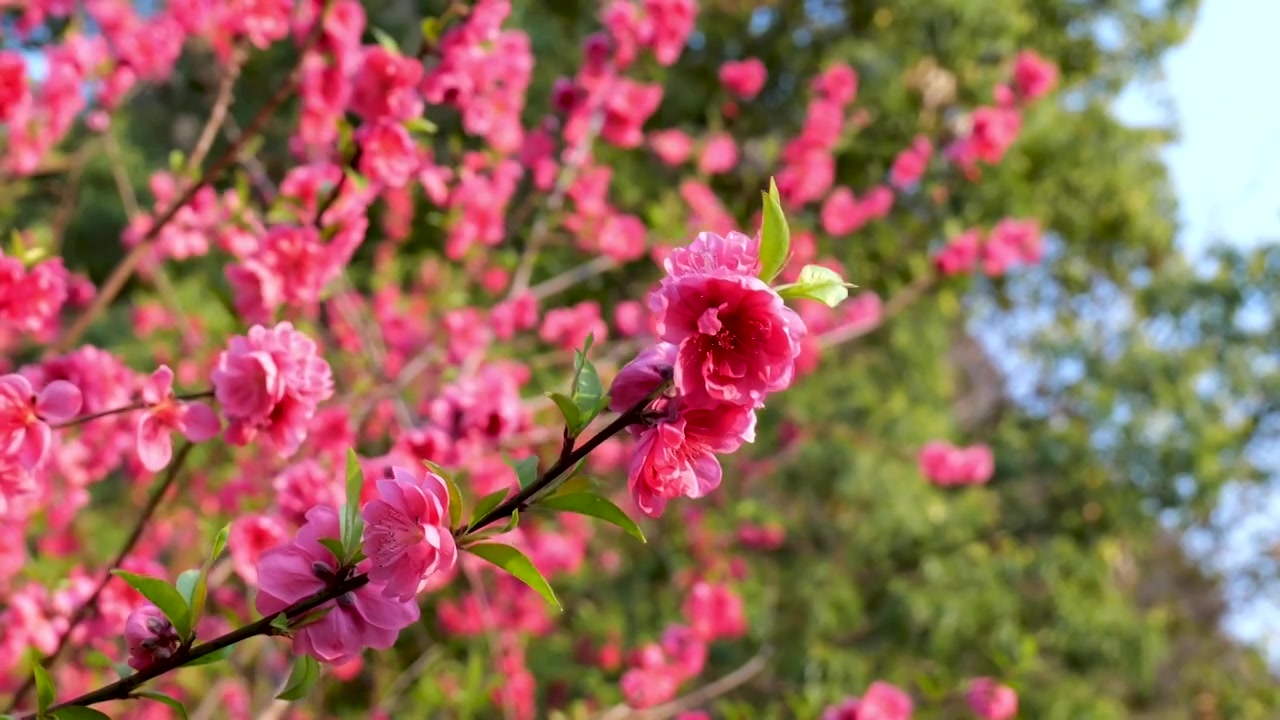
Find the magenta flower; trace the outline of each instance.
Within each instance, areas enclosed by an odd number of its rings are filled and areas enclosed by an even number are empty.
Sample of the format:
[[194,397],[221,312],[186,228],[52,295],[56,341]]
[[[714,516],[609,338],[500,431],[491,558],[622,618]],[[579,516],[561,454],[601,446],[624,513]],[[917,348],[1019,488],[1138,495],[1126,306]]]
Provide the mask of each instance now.
[[217,436],[221,429],[221,423],[216,413],[203,402],[188,402],[177,400],[172,389],[174,374],[167,365],[161,365],[142,386],[142,398],[149,405],[138,420],[136,431],[137,448],[140,461],[148,471],[156,472],[167,466],[172,457],[172,432],[180,432],[193,442],[201,442]]
[[682,408],[670,421],[662,421],[641,433],[628,473],[628,487],[638,507],[649,517],[659,517],[670,499],[680,497],[699,498],[719,487],[723,472],[716,454],[734,452],[745,442],[754,442],[755,410],[736,405],[724,405],[719,407],[702,409]]
[[[321,607],[332,609],[317,622],[294,631],[293,653],[309,655],[324,663],[340,664],[353,659],[363,648],[388,649],[395,643],[400,630],[420,619],[416,603],[396,601],[385,596],[381,583],[372,582]],[[335,509],[319,505],[307,513],[307,522],[299,530],[293,541],[264,552],[259,560],[257,570],[259,585],[256,606],[259,613],[267,615],[282,611],[294,604],[337,583],[337,560],[318,540],[324,538],[339,539],[339,520]]]
[[763,62],[753,57],[738,61],[727,61],[719,69],[719,80],[726,90],[745,100],[749,100],[755,97],[763,87],[767,78],[767,70]]
[[236,444],[246,444],[259,432],[265,433],[280,455],[287,457],[296,452],[306,436],[308,424],[318,404],[333,395],[333,383],[330,365],[319,355],[314,342],[285,321],[269,329],[256,324],[247,335],[233,337],[228,348],[221,353],[212,375],[216,397],[230,423],[227,432],[228,440]]
[[16,374],[0,375],[0,452],[15,459],[26,470],[34,469],[43,459],[47,452],[52,438],[52,431],[48,424],[65,422],[74,418],[81,408],[82,396],[78,387],[66,381],[58,380],[49,383],[37,394],[26,377]]
[[857,716],[858,720],[910,720],[914,710],[914,705],[912,699],[906,692],[891,684],[877,680],[869,686],[860,703]]
[[401,468],[388,468],[383,479],[377,481],[378,497],[366,504],[362,511],[366,526],[364,537],[364,550],[372,564],[368,574],[373,582],[384,583],[383,596],[409,603],[433,574],[450,571],[456,561],[457,551],[449,525],[449,498],[446,482],[433,472],[426,472],[420,481],[408,470]]
[[664,286],[676,279],[692,275],[702,275],[718,272],[754,277],[759,271],[759,240],[737,232],[729,232],[725,237],[712,232],[702,232],[686,247],[673,249],[664,262],[664,268],[667,274]]
[[691,406],[708,408],[723,404],[762,408],[766,394],[785,389],[792,382],[805,328],[799,316],[785,305],[779,294],[758,278],[719,272],[712,274],[693,274],[673,279],[651,296],[659,339],[679,345],[674,380],[684,402]]
[[976,715],[983,720],[1009,720],[1017,715],[1018,707],[1018,697],[1015,690],[998,682],[991,678],[984,677],[975,679],[971,684],[966,694],[967,703]]
[[125,636],[129,654],[128,665],[135,670],[143,670],[156,662],[170,658],[179,648],[181,640],[173,626],[160,609],[153,605],[147,604],[134,609],[128,616],[125,625]]

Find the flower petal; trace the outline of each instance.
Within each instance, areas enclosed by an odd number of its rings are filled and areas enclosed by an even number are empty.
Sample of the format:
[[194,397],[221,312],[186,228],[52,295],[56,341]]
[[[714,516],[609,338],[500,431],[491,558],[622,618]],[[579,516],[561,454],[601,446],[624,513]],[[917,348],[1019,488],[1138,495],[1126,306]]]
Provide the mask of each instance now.
[[55,380],[47,385],[39,394],[36,404],[36,411],[41,418],[53,423],[61,423],[73,419],[79,412],[82,406],[83,398],[81,391],[73,384],[64,380]]

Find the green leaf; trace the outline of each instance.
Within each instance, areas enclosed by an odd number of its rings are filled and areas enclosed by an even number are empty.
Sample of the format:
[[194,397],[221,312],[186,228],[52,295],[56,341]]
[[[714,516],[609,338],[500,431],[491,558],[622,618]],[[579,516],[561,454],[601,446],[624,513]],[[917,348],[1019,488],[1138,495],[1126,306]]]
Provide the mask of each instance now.
[[230,525],[228,524],[223,526],[215,537],[211,552],[206,563],[211,566],[218,558],[225,549],[229,538]]
[[557,609],[563,610],[552,589],[545,579],[529,559],[518,550],[508,545],[494,543],[473,545],[467,548],[468,551],[506,571],[532,588]]
[[290,631],[290,621],[287,615],[283,613],[279,613],[274,617],[270,623],[270,626],[281,631],[286,632]]
[[603,520],[620,528],[642,542],[646,540],[640,528],[626,513],[606,498],[589,492],[571,492],[551,496],[542,500],[537,506],[559,511],[575,513],[594,517]]
[[193,604],[193,599],[199,577],[201,571],[197,569],[190,569],[180,573],[175,583],[175,587],[187,603],[190,608]]
[[433,46],[438,41],[442,32],[443,24],[440,18],[432,17],[426,17],[421,21],[420,28],[423,39]]
[[181,667],[193,667],[211,664],[227,659],[232,653],[235,646],[231,646],[225,647],[199,658],[183,664]]
[[184,706],[180,701],[163,693],[146,691],[134,692],[134,696],[150,699],[164,704],[173,709],[177,717],[181,720],[187,720],[188,716]]
[[434,134],[438,131],[438,126],[426,118],[421,117],[417,117],[404,122],[405,129],[412,133],[429,135]]
[[[215,537],[210,553],[200,570],[194,587],[190,595],[185,594],[190,610],[191,624],[194,631],[203,613],[207,597],[208,577],[213,565],[224,550],[228,541],[230,524],[223,526]],[[178,587],[181,591],[181,583]],[[179,581],[183,580],[180,575]]]
[[520,488],[524,489],[530,486],[537,480],[538,466],[538,459],[536,455],[532,455],[527,457],[518,459],[507,458],[507,462],[516,472]]
[[510,515],[506,524],[498,534],[504,534],[513,530],[516,528],[519,522],[519,508],[513,509],[511,515]]
[[112,573],[126,582],[165,614],[181,638],[188,639],[192,630],[190,614],[190,609],[182,595],[177,589],[162,579],[132,573],[116,568]]
[[289,630],[297,630],[319,622],[337,606],[331,603],[325,606],[311,610],[299,617],[291,620],[287,620],[287,626]]
[[565,420],[566,426],[570,429],[571,433],[576,435],[576,429],[580,423],[581,414],[573,399],[560,393],[549,393],[545,394],[554,402],[561,412]]
[[805,265],[796,282],[792,284],[778,288],[779,294],[785,299],[810,299],[819,301],[831,307],[836,307],[849,296],[848,287],[839,274],[828,268],[818,265]]
[[501,489],[485,496],[478,501],[472,514],[471,524],[472,526],[489,512],[498,506],[506,497],[509,491],[505,489]]
[[584,357],[583,366],[577,377],[574,395],[579,413],[579,424],[571,427],[575,435],[583,430],[598,414],[603,406],[601,401],[604,395],[602,384],[598,373],[594,365]]
[[782,210],[775,181],[771,177],[769,191],[763,194],[763,221],[761,235],[760,257],[761,263],[760,277],[768,283],[784,268],[790,253],[790,234],[786,219]]
[[89,707],[79,706],[69,706],[53,712],[53,717],[59,720],[111,720],[109,716],[102,712]]
[[574,476],[557,486],[551,497],[586,492],[592,492],[598,487],[598,482],[591,478],[583,476]]
[[354,449],[349,449],[346,462],[345,475],[345,487],[346,497],[340,522],[341,552],[335,554],[341,564],[347,564],[360,544],[363,531],[363,523],[359,515],[359,504],[363,489],[364,477],[359,458]]
[[462,504],[461,493],[454,479],[438,465],[428,460],[423,460],[424,464],[433,472],[443,479],[446,485],[449,499],[450,529],[458,527],[462,514]]
[[39,714],[44,715],[55,700],[55,687],[51,677],[41,663],[37,660],[33,665],[34,678],[36,689]]
[[370,26],[370,31],[377,43],[387,50],[394,53],[399,53],[399,47],[397,41],[387,33],[379,28]]
[[341,541],[333,538],[319,538],[318,542],[332,553],[337,561],[341,563],[346,551]]
[[571,385],[571,396],[576,402],[580,376],[586,363],[587,354],[594,343],[594,333],[589,333],[581,350],[575,350],[575,356],[573,377]]
[[281,700],[293,701],[303,698],[312,689],[319,677],[319,664],[314,658],[308,655],[301,655],[295,659],[289,679],[284,688],[276,697]]

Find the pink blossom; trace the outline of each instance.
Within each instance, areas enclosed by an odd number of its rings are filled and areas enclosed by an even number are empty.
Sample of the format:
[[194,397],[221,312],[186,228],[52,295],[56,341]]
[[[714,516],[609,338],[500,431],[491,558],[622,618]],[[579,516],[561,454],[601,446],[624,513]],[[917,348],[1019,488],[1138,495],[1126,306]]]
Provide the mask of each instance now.
[[683,164],[693,152],[693,140],[683,131],[676,129],[670,129],[651,132],[648,137],[649,146],[664,164],[674,167]]
[[259,325],[252,327],[247,336],[234,336],[227,349],[221,352],[212,376],[216,397],[230,423],[227,433],[229,442],[245,444],[260,432],[266,434],[279,454],[285,457],[292,455],[305,439],[308,425],[318,404],[333,395],[333,383],[330,365],[316,353],[316,343],[285,321],[269,329]]
[[247,584],[254,585],[258,584],[257,565],[262,553],[287,541],[288,535],[285,529],[275,518],[259,515],[251,515],[238,518],[231,523],[228,544],[233,569]]
[[812,82],[814,90],[829,100],[839,105],[846,105],[856,98],[858,87],[858,77],[856,71],[848,65],[842,63],[838,63],[829,67],[815,78]]
[[1018,697],[1015,690],[990,678],[983,677],[973,680],[966,694],[967,703],[973,712],[982,720],[1010,720],[1018,714]]
[[643,0],[644,8],[650,21],[652,29],[651,45],[658,63],[663,66],[670,66],[679,58],[695,25],[698,6],[696,0]]
[[129,652],[128,666],[136,670],[143,670],[156,662],[169,659],[179,648],[181,640],[173,626],[161,610],[153,605],[147,604],[133,610],[126,619],[125,636]]
[[927,169],[929,161],[933,152],[933,145],[927,137],[917,136],[913,141],[912,145],[901,151],[894,161],[890,173],[890,181],[893,186],[900,189],[905,189],[919,182]]
[[738,148],[731,134],[722,132],[714,134],[707,138],[702,150],[698,165],[700,172],[707,174],[718,174],[728,172],[737,165],[738,157]]
[[614,325],[621,337],[635,337],[646,330],[647,313],[643,304],[638,301],[629,300],[619,303],[614,310]]
[[919,454],[918,461],[921,473],[933,483],[942,486],[981,484],[989,481],[994,472],[994,458],[991,449],[983,444],[965,448],[959,448],[947,443],[934,441],[924,445]]
[[722,64],[719,70],[719,79],[722,85],[730,92],[745,100],[749,100],[755,97],[764,86],[767,76],[767,71],[764,63],[757,58],[747,58],[739,61],[729,61]]
[[17,108],[28,100],[29,93],[25,62],[21,54],[7,50],[0,53],[0,122],[7,122],[14,114]]
[[216,413],[204,402],[178,400],[173,393],[173,371],[166,365],[161,365],[142,386],[142,397],[147,406],[138,419],[136,431],[138,457],[144,467],[151,472],[156,472],[167,466],[172,456],[172,432],[182,433],[192,442],[202,442],[216,436],[221,431],[221,423]]
[[0,376],[0,450],[4,456],[14,459],[26,470],[32,470],[44,459],[52,439],[52,431],[48,423],[63,423],[75,417],[82,405],[82,394],[76,386],[63,380],[55,380],[49,383],[37,394],[26,377],[16,374]]
[[706,640],[686,625],[672,625],[665,629],[661,637],[662,650],[671,668],[677,672],[681,680],[690,680],[701,674],[706,662],[708,649]]
[[868,221],[868,216],[865,210],[858,202],[850,188],[840,186],[831,193],[823,204],[821,211],[821,220],[824,231],[833,236],[842,236],[847,235],[861,228]]
[[862,698],[858,708],[857,720],[910,720],[914,709],[913,701],[908,694],[895,686],[881,681],[876,681],[871,684]]
[[[386,597],[381,583],[372,582],[322,606],[331,610],[315,623],[293,632],[293,650],[295,654],[306,654],[326,663],[340,664],[351,660],[365,647],[388,650],[395,642],[401,629],[419,620],[419,608],[414,602],[402,602]],[[332,553],[320,543],[320,539],[339,539],[339,518],[333,507],[317,506],[308,512],[306,520],[293,541],[264,552],[258,563],[257,572],[259,585],[255,608],[264,616],[275,614],[337,583],[337,563]]]
[[564,349],[569,350],[582,347],[588,335],[593,333],[595,342],[601,342],[607,338],[607,325],[601,317],[599,304],[594,301],[586,301],[570,308],[558,308],[548,311],[544,317],[539,335],[543,341]]
[[416,147],[408,132],[401,124],[385,120],[376,123],[363,125],[355,134],[361,148],[360,169],[374,181],[395,188],[403,187],[413,178],[419,166]]
[[345,492],[339,474],[327,469],[316,460],[309,458],[289,466],[279,473],[272,481],[277,507],[283,519],[300,526],[305,520],[306,512],[314,506],[323,505],[337,507],[345,503]]
[[649,669],[635,668],[625,672],[620,681],[621,691],[628,706],[638,709],[653,707],[672,699],[678,690],[679,683],[674,673],[665,668]]
[[656,329],[660,339],[678,345],[674,380],[684,402],[693,407],[712,407],[726,403],[752,408],[762,407],[766,394],[788,388],[794,376],[795,364],[806,329],[797,314],[785,305],[776,292],[760,279],[721,271],[708,275],[692,274],[673,278],[650,297],[650,306],[657,316]]
[[952,239],[948,243],[934,258],[934,263],[943,275],[953,275],[972,271],[976,267],[982,251],[982,239],[980,231],[975,229],[964,232]]
[[663,95],[663,86],[658,84],[642,84],[626,78],[618,78],[613,83],[604,101],[604,122],[599,134],[605,141],[622,148],[636,148],[643,144],[643,125],[656,110],[661,102]]
[[628,473],[628,488],[638,507],[649,517],[659,517],[669,500],[679,497],[699,498],[719,487],[722,471],[716,454],[734,452],[745,442],[754,441],[755,411],[742,406],[728,405],[719,408],[699,409],[684,408],[671,420],[658,422],[655,426],[641,433]]
[[422,114],[423,102],[416,89],[422,77],[423,65],[414,58],[406,57],[378,45],[364,47],[363,57],[352,83],[351,109],[369,123],[385,119],[394,122],[409,120]]
[[1028,101],[1033,101],[1050,92],[1057,83],[1058,79],[1058,69],[1054,64],[1046,60],[1034,51],[1030,50],[1022,50],[1016,57],[1013,72],[1013,83],[1020,96]]
[[821,716],[821,720],[859,720],[859,716],[858,712],[860,705],[860,700],[856,697],[847,697],[839,703],[826,708]]
[[722,273],[752,277],[759,273],[759,239],[732,230],[724,236],[711,232],[699,233],[688,246],[674,249],[663,263],[667,276],[666,282],[688,276]]
[[719,639],[730,639],[742,636],[747,628],[743,599],[727,585],[699,580],[691,587],[682,607],[682,613],[689,625],[699,636],[709,642]]
[[365,505],[361,513],[367,525],[364,536],[364,549],[372,564],[369,574],[371,581],[385,584],[382,595],[409,603],[432,575],[452,569],[457,553],[449,522],[449,498],[446,481],[428,470],[419,481],[408,469],[390,467],[377,484],[378,497]]

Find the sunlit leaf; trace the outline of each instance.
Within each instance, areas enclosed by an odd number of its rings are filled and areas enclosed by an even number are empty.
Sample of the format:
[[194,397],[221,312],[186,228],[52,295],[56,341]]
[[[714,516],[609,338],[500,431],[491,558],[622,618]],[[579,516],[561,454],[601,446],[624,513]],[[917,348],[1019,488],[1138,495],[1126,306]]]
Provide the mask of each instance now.
[[506,571],[533,589],[557,609],[562,608],[552,589],[543,576],[526,556],[512,546],[494,543],[473,545],[467,548],[468,551]]
[[571,493],[558,493],[539,501],[538,507],[590,516],[603,520],[620,528],[642,542],[646,540],[640,528],[626,513],[606,498],[589,492],[573,492]]

